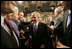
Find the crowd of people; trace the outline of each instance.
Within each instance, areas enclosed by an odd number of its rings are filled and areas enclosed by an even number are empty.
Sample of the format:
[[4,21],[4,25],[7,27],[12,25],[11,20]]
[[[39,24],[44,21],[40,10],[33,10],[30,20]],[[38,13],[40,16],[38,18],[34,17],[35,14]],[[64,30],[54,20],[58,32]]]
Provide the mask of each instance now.
[[1,1],[1,48],[70,48],[72,47],[71,44],[72,46],[71,37],[71,1],[58,1],[58,6],[59,7],[55,8],[54,12],[55,18],[53,21],[51,17],[48,17],[48,21],[49,22],[45,23],[40,22],[40,16],[41,16],[39,12],[36,11],[32,12],[30,18],[31,16],[31,21],[29,22],[27,22],[25,16],[24,18],[24,14],[23,11],[19,11],[19,10],[16,4],[16,1]]

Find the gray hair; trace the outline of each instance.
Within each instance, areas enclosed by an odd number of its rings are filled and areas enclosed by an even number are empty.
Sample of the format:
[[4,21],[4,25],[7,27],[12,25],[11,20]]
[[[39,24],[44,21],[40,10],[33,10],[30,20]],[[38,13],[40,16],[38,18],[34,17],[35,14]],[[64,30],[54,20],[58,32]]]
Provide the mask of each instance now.
[[57,10],[59,12],[63,11],[62,8],[63,7],[57,7],[54,11],[56,14]]
[[39,12],[33,12],[32,14],[31,12],[31,17],[32,17],[34,13],[36,13],[38,18],[39,17],[41,16]]

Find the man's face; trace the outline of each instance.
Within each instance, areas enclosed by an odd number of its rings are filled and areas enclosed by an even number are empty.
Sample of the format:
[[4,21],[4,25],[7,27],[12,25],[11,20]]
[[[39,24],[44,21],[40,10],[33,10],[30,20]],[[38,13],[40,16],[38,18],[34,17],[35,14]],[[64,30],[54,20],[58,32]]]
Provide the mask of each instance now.
[[60,1],[60,5],[62,8],[62,10],[65,10],[65,5],[66,5],[65,1]]
[[36,13],[34,13],[32,17],[32,21],[35,23],[38,22],[38,18],[39,19]]
[[51,22],[52,20],[52,18],[50,17],[48,17],[48,21]]
[[19,14],[19,18],[21,21],[24,15],[21,11]]
[[13,12],[12,9],[14,8],[15,4],[14,5],[15,1],[3,1],[1,4],[1,11],[4,13],[9,13]]
[[68,9],[71,9],[71,1],[60,1],[60,5],[64,11]]

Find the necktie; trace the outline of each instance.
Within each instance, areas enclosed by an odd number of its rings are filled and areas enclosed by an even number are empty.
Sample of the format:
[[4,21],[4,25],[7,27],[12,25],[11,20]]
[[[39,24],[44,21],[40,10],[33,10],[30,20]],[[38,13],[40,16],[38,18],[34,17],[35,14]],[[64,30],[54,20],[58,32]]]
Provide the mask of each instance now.
[[35,33],[37,30],[37,25],[35,23]]
[[69,24],[70,24],[71,20],[71,15],[69,13],[67,23],[67,28]]
[[12,37],[15,39],[16,42],[16,39],[13,33],[13,30],[10,23],[9,23],[7,18],[4,18],[4,20],[8,28],[10,29]]

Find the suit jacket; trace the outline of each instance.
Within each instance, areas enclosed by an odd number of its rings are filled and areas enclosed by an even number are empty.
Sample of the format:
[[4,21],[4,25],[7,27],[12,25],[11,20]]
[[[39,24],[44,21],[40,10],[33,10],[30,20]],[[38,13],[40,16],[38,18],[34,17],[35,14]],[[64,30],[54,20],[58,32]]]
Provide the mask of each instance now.
[[18,46],[16,42],[12,37],[12,36],[9,35],[6,30],[2,27],[1,28],[1,48],[18,48]]
[[70,46],[70,48],[72,44],[71,39],[71,22],[67,28],[66,29],[67,23],[67,22],[69,11],[68,10],[64,12],[63,18],[63,22],[61,22],[61,24],[57,27],[58,28],[53,31],[58,34],[56,34],[58,38],[58,39],[63,45]]
[[54,24],[54,28],[58,27],[59,25],[63,20],[63,12],[61,12],[61,15],[60,13],[56,19],[55,17]]
[[[39,46],[42,44],[46,44],[44,45],[49,44],[47,42],[51,41],[49,40],[49,36],[50,32],[47,31],[49,31],[46,25],[46,24],[39,22],[36,34],[34,36],[34,33],[33,24],[30,25],[30,30],[28,31],[32,34],[29,35],[32,35],[32,44],[34,44],[33,47],[34,45],[36,46],[40,45]],[[31,26],[32,26],[32,27],[31,28]],[[35,45],[35,44],[36,44],[37,45]]]
[[71,22],[67,28],[66,25],[67,27],[67,22],[69,11],[68,9],[67,11],[65,11],[64,15],[63,28],[64,34],[64,38],[62,42],[63,42],[63,44],[71,47],[71,42],[72,44],[71,39]]

